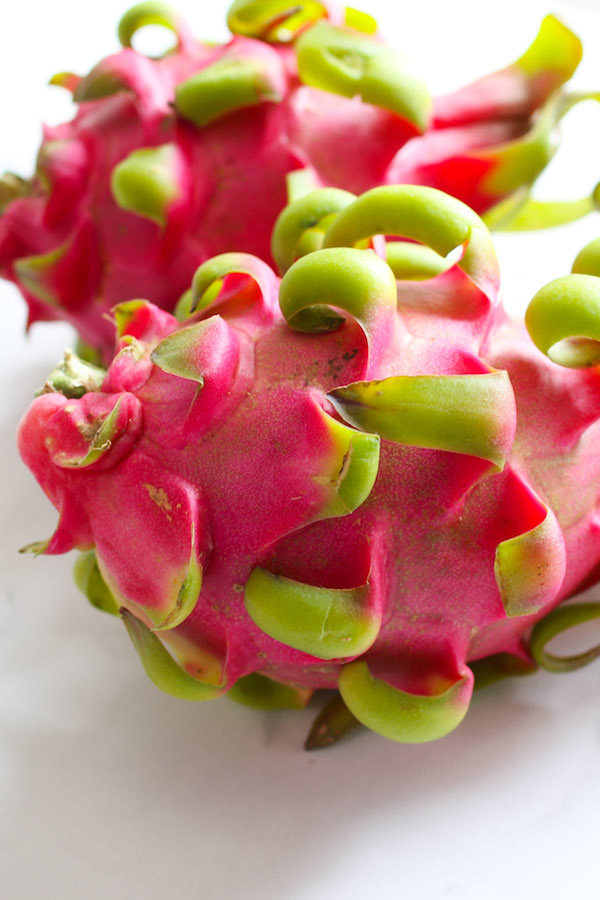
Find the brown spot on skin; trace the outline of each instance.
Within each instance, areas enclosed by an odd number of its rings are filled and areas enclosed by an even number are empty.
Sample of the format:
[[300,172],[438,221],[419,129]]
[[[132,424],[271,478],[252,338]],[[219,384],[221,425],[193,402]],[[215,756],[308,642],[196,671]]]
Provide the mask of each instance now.
[[172,522],[172,517],[168,513],[172,510],[172,506],[169,501],[167,493],[162,489],[149,484],[145,484],[142,486],[146,488],[150,497],[156,505],[167,513],[167,518]]
[[86,423],[82,422],[78,424],[78,429],[85,441],[89,444],[93,443],[103,423],[104,419],[97,419]]

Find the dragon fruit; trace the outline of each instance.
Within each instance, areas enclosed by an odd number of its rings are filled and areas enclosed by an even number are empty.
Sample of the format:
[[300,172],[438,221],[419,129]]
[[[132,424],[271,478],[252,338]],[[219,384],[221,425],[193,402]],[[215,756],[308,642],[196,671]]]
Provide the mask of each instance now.
[[[535,348],[522,322],[508,318],[498,299],[499,272],[488,229],[468,206],[433,188],[388,185],[355,197],[327,188],[296,200],[278,219],[273,244],[282,279],[262,260],[244,253],[220,255],[200,266],[176,317],[145,300],[130,300],[113,310],[117,350],[107,372],[68,353],[22,420],[18,436],[21,455],[61,515],[52,538],[26,548],[39,555],[81,550],[76,579],[94,605],[121,615],[145,669],[157,686],[182,699],[205,700],[224,694],[256,706],[304,706],[315,689],[339,690],[315,724],[307,746],[324,746],[358,721],[396,742],[423,742],[442,737],[461,723],[475,686],[505,675],[533,671],[544,639],[538,633],[535,659],[528,644],[533,625],[598,574],[600,563],[598,417],[600,386],[596,369],[564,369]],[[599,333],[586,330],[592,315],[581,314],[570,332],[564,295],[554,331],[546,302],[534,301],[529,324],[538,345],[571,365],[596,363]],[[403,238],[404,262],[388,267],[382,234]]]
[[[595,206],[591,198],[550,207],[527,204],[528,191],[555,151],[557,122],[574,101],[560,91],[582,56],[580,41],[552,15],[546,18],[532,46],[516,63],[461,90],[432,101],[423,82],[402,57],[383,43],[370,16],[328,4],[242,1],[233,4],[228,21],[234,37],[222,46],[195,41],[182,19],[168,7],[155,2],[138,4],[123,17],[118,30],[123,49],[101,61],[84,77],[62,72],[52,82],[71,90],[78,107],[72,122],[45,128],[35,176],[27,181],[9,173],[0,183],[0,274],[18,285],[29,306],[29,322],[64,318],[74,325],[83,342],[110,360],[113,333],[107,315],[113,306],[141,295],[170,312],[201,262],[226,251],[248,252],[272,264],[269,235],[289,193],[326,185],[358,193],[378,185],[401,183],[428,184],[459,197],[481,214],[489,210],[500,225],[518,215],[520,223],[548,224],[583,214]],[[156,21],[175,31],[177,46],[161,59],[150,59],[130,47],[137,29]]]

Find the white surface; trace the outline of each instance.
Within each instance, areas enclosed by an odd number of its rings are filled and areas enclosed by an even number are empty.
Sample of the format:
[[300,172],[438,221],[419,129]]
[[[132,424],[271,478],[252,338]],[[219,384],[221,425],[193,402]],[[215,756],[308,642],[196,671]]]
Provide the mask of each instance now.
[[[17,556],[17,547],[51,534],[57,516],[18,459],[13,443],[17,419],[71,337],[68,327],[36,325],[27,341],[23,338],[24,304],[10,286],[0,283],[2,400],[0,426],[1,531],[0,654],[0,896],[9,900],[133,900],[184,896],[221,900],[302,900],[383,898],[486,900],[598,896],[597,843],[600,800],[600,665],[568,676],[539,675],[493,687],[475,697],[469,715],[459,730],[433,746],[399,746],[365,732],[326,752],[307,754],[300,748],[315,711],[262,714],[223,700],[203,705],[186,704],[161,695],[147,680],[118,622],[91,609],[75,590],[70,575],[72,559]],[[83,70],[115,48],[114,27],[125,4],[107,0],[97,7],[57,0],[50,4],[25,0],[4,10],[0,102],[3,124],[0,167],[30,173],[42,118],[59,120],[68,110],[60,91],[42,88],[53,71]],[[430,81],[439,91],[508,62],[526,46],[547,6],[542,2],[429,3],[370,4],[369,9],[396,31],[396,43],[418,58]],[[516,310],[549,278],[566,273],[577,250],[599,232],[599,218],[592,217],[555,233],[521,237],[517,252],[511,236],[498,239],[507,303]],[[585,110],[546,184],[547,192],[588,191],[598,178],[599,110]],[[587,8],[555,5],[586,39],[588,57],[579,84],[600,86],[600,25]],[[197,35],[223,37],[224,3],[179,2]]]

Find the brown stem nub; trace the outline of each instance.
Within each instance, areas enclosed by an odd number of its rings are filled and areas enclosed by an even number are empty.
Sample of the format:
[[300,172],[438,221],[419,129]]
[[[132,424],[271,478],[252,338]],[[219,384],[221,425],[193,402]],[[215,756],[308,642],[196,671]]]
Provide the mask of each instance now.
[[346,736],[350,731],[361,724],[357,718],[347,708],[339,693],[336,693],[333,697],[323,708],[315,720],[304,745],[306,750],[322,749],[330,746]]

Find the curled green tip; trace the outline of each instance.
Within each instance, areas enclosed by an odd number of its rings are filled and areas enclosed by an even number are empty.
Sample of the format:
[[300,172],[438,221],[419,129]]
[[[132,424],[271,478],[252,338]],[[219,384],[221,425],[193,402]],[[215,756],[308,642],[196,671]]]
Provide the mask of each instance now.
[[339,678],[340,694],[351,713],[368,728],[392,740],[403,743],[420,743],[436,740],[448,734],[458,726],[466,714],[473,689],[473,675],[469,669],[445,690],[440,693],[423,695],[406,692],[372,676],[367,663],[359,660],[343,666]]
[[324,660],[356,656],[366,651],[373,643],[379,631],[382,615],[368,608],[369,585],[364,585],[350,589],[333,589],[314,586],[273,574],[261,568],[254,568],[245,586],[245,603],[248,614],[258,627],[271,637],[293,648]]
[[[280,214],[274,226],[271,245],[273,256],[282,274],[288,270],[294,261],[307,253],[321,248],[325,233],[337,213],[346,207],[356,199],[355,195],[347,191],[334,188],[322,188],[307,193],[288,204]],[[309,231],[314,237],[310,246],[307,246],[306,236]]]
[[409,121],[420,131],[426,130],[431,110],[431,98],[423,80],[415,74],[404,59],[390,48],[360,33],[337,27],[325,22],[319,22],[299,37],[296,43],[299,77],[305,84],[350,98],[360,96],[363,101],[388,110]]
[[229,9],[227,16],[227,23],[231,33],[262,39],[266,41],[285,43],[290,42],[302,30],[327,15],[326,7],[315,0],[236,0]]
[[129,9],[120,20],[118,27],[118,37],[122,47],[131,47],[133,38],[136,32],[147,25],[161,25],[173,31],[179,42],[183,28],[183,22],[178,12],[166,3],[149,1],[151,2],[142,2]]
[[299,259],[286,272],[281,282],[279,298],[281,309],[289,325],[296,330],[311,332],[325,332],[334,330],[342,324],[343,318],[332,307],[344,310],[354,317],[363,327],[368,337],[372,338],[373,334],[382,315],[394,315],[397,304],[397,291],[395,279],[389,266],[373,252],[346,247],[336,247],[317,251]]
[[583,247],[577,256],[573,264],[572,273],[577,274],[583,274],[600,277],[600,238],[596,238]]
[[148,676],[157,687],[166,693],[177,698],[193,701],[201,701],[211,699],[222,693],[222,686],[204,683],[194,678],[182,669],[151,629],[125,609],[121,608],[119,612],[132,642]]
[[600,278],[587,274],[572,274],[552,281],[538,292],[530,302],[525,318],[527,329],[535,345],[555,363],[572,368],[589,368],[600,364]]
[[407,238],[430,248],[443,258],[458,247],[464,247],[464,252],[458,264],[483,290],[497,281],[498,263],[489,231],[479,216],[462,202],[435,188],[412,185],[391,185],[374,188],[363,194],[338,213],[326,233],[323,247],[356,246],[359,242],[376,235],[386,235]]
[[546,645],[555,637],[567,630],[578,625],[591,621],[600,617],[600,603],[575,603],[557,607],[535,625],[530,638],[530,651],[534,660],[543,668],[551,672],[560,673],[573,671],[586,665],[600,657],[600,645],[578,654],[567,656],[561,656],[553,654],[546,650]]
[[153,221],[160,226],[165,226],[170,207],[180,194],[180,189],[177,177],[177,150],[174,144],[165,144],[159,147],[144,148],[134,151],[114,168],[111,177],[111,190],[116,203],[123,209]]
[[[193,276],[191,303],[189,308],[191,313],[204,309],[217,299],[222,288],[225,277],[232,274],[245,274],[251,277],[261,288],[266,289],[268,280],[274,279],[274,275],[269,267],[259,259],[249,254],[239,253],[224,253],[209,259],[198,268]],[[188,306],[182,306],[182,313]]]
[[225,57],[198,72],[175,88],[175,105],[179,114],[199,127],[203,127],[217,119],[235,110],[257,105],[264,101],[279,102],[282,98],[281,88],[258,61]]
[[350,711],[338,692],[333,697],[323,708],[314,721],[305,743],[305,749],[309,751],[326,748],[338,742],[349,734],[353,730],[362,725]]

